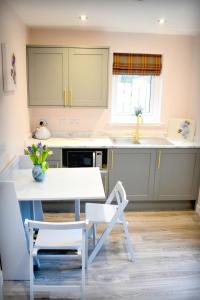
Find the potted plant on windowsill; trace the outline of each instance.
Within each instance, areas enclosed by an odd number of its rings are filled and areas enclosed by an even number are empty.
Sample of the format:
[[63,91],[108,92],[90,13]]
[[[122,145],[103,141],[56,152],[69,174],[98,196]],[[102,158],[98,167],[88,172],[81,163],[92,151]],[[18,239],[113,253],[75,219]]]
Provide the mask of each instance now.
[[47,147],[40,142],[36,145],[29,146],[25,149],[25,153],[29,156],[32,161],[34,166],[33,165],[32,173],[34,180],[38,182],[42,182],[44,180],[46,172],[49,166],[46,160],[48,156],[53,154]]

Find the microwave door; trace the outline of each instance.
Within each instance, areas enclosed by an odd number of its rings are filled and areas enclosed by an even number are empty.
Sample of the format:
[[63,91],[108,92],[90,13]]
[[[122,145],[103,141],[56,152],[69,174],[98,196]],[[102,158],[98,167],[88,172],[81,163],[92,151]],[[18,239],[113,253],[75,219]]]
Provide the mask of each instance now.
[[68,162],[67,163],[68,167],[91,167],[95,166],[95,156],[93,153],[93,151],[77,151],[71,150],[73,151],[68,151],[67,156],[68,156],[67,159]]

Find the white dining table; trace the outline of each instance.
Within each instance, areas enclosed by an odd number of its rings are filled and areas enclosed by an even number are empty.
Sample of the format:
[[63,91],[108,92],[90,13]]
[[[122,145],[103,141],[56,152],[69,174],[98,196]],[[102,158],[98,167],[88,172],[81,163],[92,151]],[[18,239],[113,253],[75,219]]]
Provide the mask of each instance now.
[[104,199],[105,195],[99,168],[51,168],[46,171],[46,176],[43,182],[39,183],[34,181],[31,169],[17,169],[13,171],[11,175],[7,178],[5,182],[0,182],[0,241],[1,259],[3,270],[3,275],[5,280],[29,280],[29,257],[25,232],[24,227],[24,219],[31,218],[39,220],[38,215],[33,213],[34,207],[37,209],[41,206],[41,201],[63,201],[63,205],[67,205],[67,201],[75,201],[76,215],[76,220],[80,220],[80,201],[96,201],[99,199]]
[[36,182],[33,178],[31,169],[18,169],[13,172],[10,179],[14,181],[15,186],[16,194],[18,201],[58,201],[70,201],[75,200],[75,219],[80,221],[80,201],[85,200],[90,200],[105,199],[105,194],[104,189],[99,168],[51,168],[47,170],[45,178],[43,182]]

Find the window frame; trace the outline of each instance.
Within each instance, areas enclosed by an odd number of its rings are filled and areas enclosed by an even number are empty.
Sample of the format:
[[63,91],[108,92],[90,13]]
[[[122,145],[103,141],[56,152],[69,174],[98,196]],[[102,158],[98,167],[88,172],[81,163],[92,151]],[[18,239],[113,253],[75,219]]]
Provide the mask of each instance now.
[[[153,77],[151,81],[151,92],[150,109],[151,113],[147,114],[144,113],[143,116],[144,123],[149,124],[160,124],[161,122],[161,102],[162,94],[161,96],[162,86],[162,76],[160,75],[158,76],[151,76]],[[121,114],[117,115],[115,110],[116,104],[117,103],[115,99],[117,98],[117,86],[118,80],[117,76],[121,76],[119,75],[112,74],[112,90],[111,111],[111,123],[125,124],[132,124],[136,122],[136,117],[135,119],[134,113],[126,114]],[[147,76],[145,75],[140,75],[143,76]]]

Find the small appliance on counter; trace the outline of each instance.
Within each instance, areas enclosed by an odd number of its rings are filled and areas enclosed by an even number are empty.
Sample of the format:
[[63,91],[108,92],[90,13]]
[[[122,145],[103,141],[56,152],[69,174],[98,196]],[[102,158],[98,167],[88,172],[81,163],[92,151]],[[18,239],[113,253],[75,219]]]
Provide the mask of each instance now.
[[47,122],[45,120],[41,120],[39,124],[39,128],[38,126],[33,134],[33,138],[34,138],[38,139],[43,140],[47,139],[51,137],[51,134],[48,128],[47,127]]

